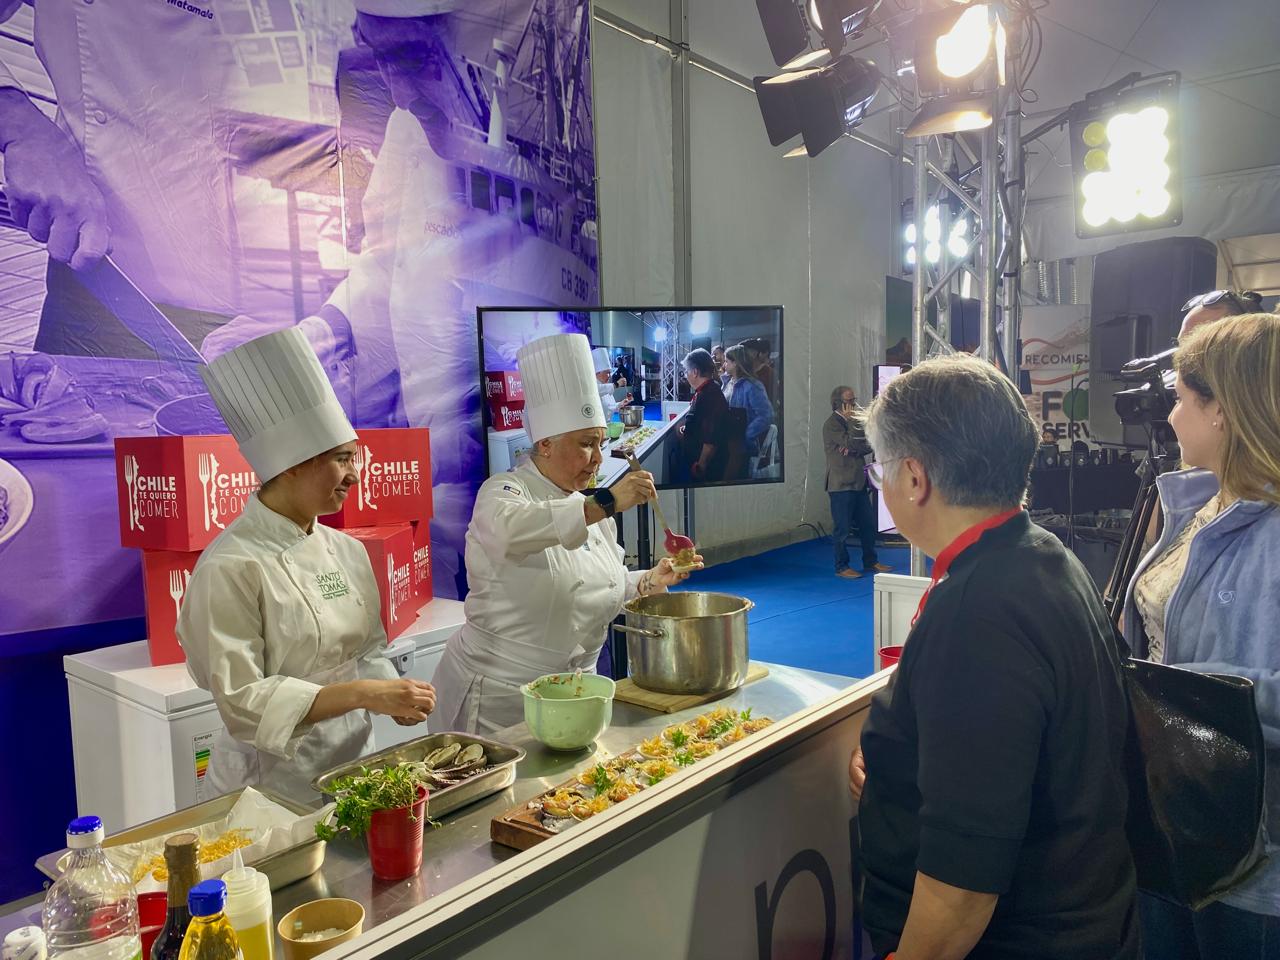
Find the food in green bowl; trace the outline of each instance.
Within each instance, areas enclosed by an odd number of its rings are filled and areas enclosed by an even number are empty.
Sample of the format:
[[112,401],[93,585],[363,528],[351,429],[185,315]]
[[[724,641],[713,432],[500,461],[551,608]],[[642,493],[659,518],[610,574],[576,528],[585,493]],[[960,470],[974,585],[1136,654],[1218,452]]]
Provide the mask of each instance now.
[[526,723],[533,737],[552,749],[571,751],[588,746],[607,728],[611,720],[615,683],[608,677],[577,672],[545,675],[520,688],[524,699],[524,711]]

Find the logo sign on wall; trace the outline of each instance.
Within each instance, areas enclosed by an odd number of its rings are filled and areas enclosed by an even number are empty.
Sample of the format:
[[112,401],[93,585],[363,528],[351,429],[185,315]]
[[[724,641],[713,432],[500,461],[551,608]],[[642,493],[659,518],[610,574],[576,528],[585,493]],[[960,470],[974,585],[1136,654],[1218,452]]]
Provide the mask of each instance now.
[[[463,542],[483,463],[474,323],[477,305],[524,304],[587,307],[599,302],[588,0],[455,0],[421,5],[432,13],[400,18],[358,14],[351,0],[318,3],[119,0],[64,17],[59,0],[35,0],[6,14],[5,33],[30,42],[40,61],[0,62],[0,81],[28,94],[50,118],[45,132],[70,139],[73,151],[7,151],[8,219],[0,216],[0,254],[17,274],[0,309],[0,502],[21,500],[25,509],[0,512],[0,567],[22,576],[0,576],[0,635],[141,615],[143,600],[137,557],[122,555],[117,530],[152,526],[151,512],[163,505],[143,473],[136,503],[116,506],[112,453],[115,438],[226,433],[226,427],[182,355],[175,331],[208,360],[258,335],[298,324],[312,342],[357,428],[425,427],[430,429],[429,486],[434,488],[431,545],[437,593],[451,597],[459,591]],[[209,460],[198,470],[213,536],[234,518],[238,485]],[[409,482],[408,473],[379,474],[377,456],[369,456],[359,498],[371,514],[383,509],[382,489]],[[97,298],[106,248],[129,296]],[[40,224],[53,219],[53,234],[79,239],[46,248]],[[75,543],[75,551],[49,550],[50,543]],[[203,534],[205,507],[195,509]]]
[[1068,440],[1090,440],[1088,417],[1089,336],[1090,314],[1089,305],[1024,306],[1022,323],[1023,343],[1023,367],[1030,375],[1032,393],[1025,398],[1032,418],[1039,428],[1048,425],[1060,442]]

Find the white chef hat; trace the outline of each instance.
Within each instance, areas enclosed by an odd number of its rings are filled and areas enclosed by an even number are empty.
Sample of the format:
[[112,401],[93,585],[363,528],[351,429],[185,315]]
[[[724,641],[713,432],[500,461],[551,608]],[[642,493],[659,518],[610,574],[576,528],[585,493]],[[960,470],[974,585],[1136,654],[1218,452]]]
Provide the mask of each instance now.
[[591,353],[595,371],[597,372],[610,370],[612,366],[607,349],[602,347],[597,347],[592,349]]
[[210,394],[250,465],[264,482],[319,454],[357,438],[310,343],[300,329],[293,327],[249,341],[214,360],[200,371]]
[[452,13],[464,4],[461,0],[355,0],[354,6],[357,12],[379,16],[399,18],[409,18]]
[[531,442],[586,428],[605,427],[605,422],[588,339],[582,334],[557,334],[531,341],[517,351],[517,362],[522,379],[525,398],[524,418]]

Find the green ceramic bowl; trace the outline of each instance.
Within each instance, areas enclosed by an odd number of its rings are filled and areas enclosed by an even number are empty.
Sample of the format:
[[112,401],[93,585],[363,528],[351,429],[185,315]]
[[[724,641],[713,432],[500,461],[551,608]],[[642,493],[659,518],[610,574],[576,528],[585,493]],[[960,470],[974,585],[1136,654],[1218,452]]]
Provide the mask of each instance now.
[[610,439],[616,439],[623,435],[625,427],[621,421],[610,421],[607,426],[607,434]]
[[533,737],[552,749],[571,751],[588,746],[607,728],[611,720],[615,683],[610,678],[593,674],[562,673],[546,675],[520,688],[524,699],[524,712],[526,723]]

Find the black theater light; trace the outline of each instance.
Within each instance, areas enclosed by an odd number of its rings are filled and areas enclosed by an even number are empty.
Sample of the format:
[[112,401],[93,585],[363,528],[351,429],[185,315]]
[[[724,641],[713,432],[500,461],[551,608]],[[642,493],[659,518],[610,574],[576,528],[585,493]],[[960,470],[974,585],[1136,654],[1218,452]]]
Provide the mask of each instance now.
[[1179,75],[1171,72],[1116,91],[1115,86],[1087,95],[1085,100],[1071,106],[1069,123],[1077,237],[1086,238],[1176,226],[1182,222],[1182,196],[1178,144],[1178,109]]
[[848,41],[859,35],[871,15],[880,4],[881,0],[808,0],[808,14],[813,27],[822,37],[824,44],[834,55],[839,53]]
[[802,8],[802,0],[755,0],[761,21],[775,63],[780,67],[789,66],[792,60],[810,51],[810,39],[809,26]]
[[844,55],[823,67],[785,73],[774,77],[756,76],[753,83],[771,145],[778,146],[798,135],[802,136],[806,154],[814,157],[860,123],[878,88],[881,74],[873,62]]
[[[996,87],[1004,83],[1006,32],[999,5],[990,3],[971,3],[962,5],[953,4],[945,9],[919,17],[911,26],[913,68],[922,105],[904,133],[910,137],[934,136],[984,128],[992,123],[990,96]],[[996,67],[994,75],[987,69],[993,62]]]

